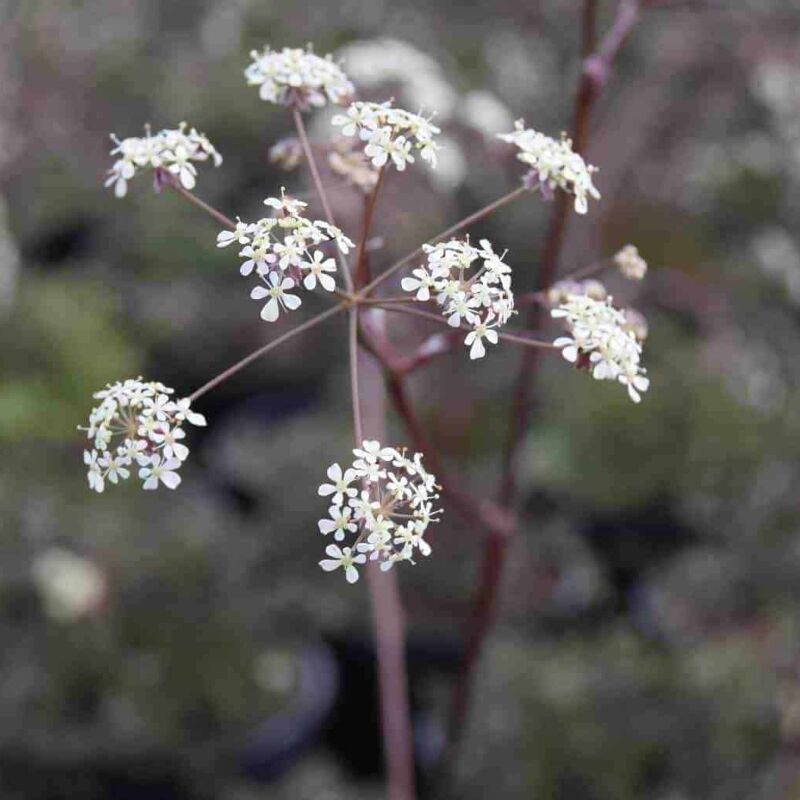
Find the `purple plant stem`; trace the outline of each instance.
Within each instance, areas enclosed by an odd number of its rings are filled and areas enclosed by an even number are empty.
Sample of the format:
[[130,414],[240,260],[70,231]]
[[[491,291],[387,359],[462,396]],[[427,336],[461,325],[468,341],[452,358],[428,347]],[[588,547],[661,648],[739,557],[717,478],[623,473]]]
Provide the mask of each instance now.
[[[512,529],[489,531],[484,549],[477,588],[467,629],[465,648],[460,675],[455,689],[449,727],[450,735],[445,768],[449,767],[457,757],[465,725],[476,670],[485,641],[495,622],[497,601]],[[621,0],[611,29],[598,47],[596,41],[597,0],[584,0],[581,50],[583,65],[576,94],[572,129],[573,145],[577,152],[585,152],[591,110],[600,90],[607,80],[613,59],[629,34],[638,18],[640,7],[638,0]],[[520,371],[513,394],[510,429],[504,452],[501,477],[498,492],[498,502],[511,516],[516,498],[515,467],[519,448],[528,425],[533,377],[538,366],[541,350],[527,349],[523,355]],[[556,197],[540,265],[537,285],[543,289],[554,282],[564,238],[570,197],[560,191]],[[535,304],[528,314],[528,328],[535,332],[540,329],[543,318],[543,309]]]

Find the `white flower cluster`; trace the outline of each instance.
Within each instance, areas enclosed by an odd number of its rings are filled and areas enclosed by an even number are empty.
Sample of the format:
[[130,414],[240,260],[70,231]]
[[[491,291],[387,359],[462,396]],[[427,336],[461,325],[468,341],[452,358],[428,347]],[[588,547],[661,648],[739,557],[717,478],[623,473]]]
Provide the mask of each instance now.
[[514,145],[519,148],[518,159],[531,166],[533,175],[540,189],[547,194],[558,188],[575,196],[575,211],[580,214],[585,214],[588,209],[587,196],[600,199],[600,194],[592,182],[592,175],[598,168],[586,164],[583,158],[573,150],[571,140],[563,134],[560,140],[556,140],[532,129],[525,129],[523,120],[517,120],[513,133],[497,135],[499,138]]
[[[129,479],[132,464],[138,465],[138,475],[146,490],[157,489],[159,482],[174,490],[182,480],[177,471],[188,456],[190,450],[182,442],[186,435],[182,427],[184,422],[199,426],[206,426],[206,418],[190,409],[191,401],[187,398],[175,400],[169,397],[175,391],[159,382],[144,382],[140,377],[108,385],[93,396],[102,402],[90,412],[88,428],[83,428],[92,444],[92,450],[84,450],[84,462],[88,468],[89,487],[98,493],[104,490],[106,481],[116,484],[122,479]],[[120,442],[115,446],[111,443],[116,439]]]
[[391,161],[399,171],[404,171],[406,164],[415,162],[414,150],[432,166],[436,167],[436,154],[440,147],[434,140],[434,136],[440,133],[440,129],[422,116],[393,107],[391,100],[381,104],[370,102],[358,101],[351,104],[345,114],[339,114],[333,117],[332,124],[341,127],[341,134],[350,137],[357,135],[366,143],[364,152],[376,168],[382,167]]
[[642,348],[634,333],[630,330],[624,312],[614,308],[610,296],[603,300],[598,300],[584,294],[568,295],[567,300],[550,312],[553,317],[564,319],[571,335],[556,339],[554,345],[562,349],[562,354],[566,360],[576,364],[583,357],[596,380],[615,380],[626,386],[631,399],[637,403],[641,400],[640,394],[649,388],[649,380],[645,375],[646,371],[640,364]]
[[324,106],[329,102],[335,104],[345,104],[354,93],[354,87],[341,68],[329,55],[323,58],[310,51],[297,48],[284,48],[279,51],[273,51],[267,46],[262,53],[251,51],[252,62],[244,72],[248,85],[260,86],[259,95],[265,101],[305,109]]
[[619,251],[613,258],[614,263],[619,269],[623,276],[631,280],[643,280],[647,272],[647,263],[640,255],[637,248],[633,244],[628,244]]
[[378,441],[368,441],[352,451],[356,458],[351,467],[344,470],[336,463],[327,468],[327,476],[331,483],[323,483],[318,490],[320,496],[332,498],[327,518],[318,521],[319,531],[326,536],[332,534],[337,543],[344,541],[349,534],[355,537],[351,546],[328,545],[325,551],[328,558],[319,562],[322,569],[329,572],[342,567],[348,582],[353,583],[358,580],[357,566],[366,563],[367,559],[379,561],[382,570],[388,570],[398,561],[414,562],[415,550],[428,557],[432,549],[423,537],[429,525],[442,511],[433,505],[439,497],[435,477],[424,469],[420,452],[409,458],[404,450],[381,446]]
[[127,192],[127,183],[140,171],[147,169],[163,169],[177,176],[184,188],[191,190],[195,186],[197,170],[193,162],[202,162],[212,159],[215,166],[222,164],[222,157],[206,137],[193,128],[187,132],[186,123],[182,122],[178,129],[164,129],[153,136],[149,126],[145,126],[146,133],[145,137],[131,137],[120,140],[112,133],[111,137],[116,146],[109,152],[118,157],[109,171],[104,185],[113,186],[116,197],[124,197]]
[[[401,285],[405,291],[414,292],[416,300],[426,302],[433,297],[451,326],[456,327],[467,324],[474,328],[466,335],[464,343],[470,348],[470,359],[476,359],[485,356],[484,339],[494,345],[499,340],[495,329],[505,324],[514,313],[514,296],[511,290],[511,268],[494,252],[489,240],[480,240],[480,247],[475,247],[466,240],[453,239],[436,245],[425,245],[424,250],[427,255],[427,265],[413,270],[412,275],[403,279]],[[478,259],[482,261],[480,269],[472,274],[467,272]]]
[[217,237],[217,247],[225,247],[235,242],[243,247],[238,254],[244,259],[239,272],[245,277],[255,272],[263,283],[252,290],[251,298],[258,300],[268,299],[261,311],[261,318],[269,322],[277,320],[281,310],[287,311],[296,310],[301,304],[301,299],[290,291],[301,283],[309,291],[316,288],[318,282],[325,291],[334,291],[336,284],[333,274],[337,271],[335,259],[326,257],[319,246],[332,240],[344,255],[354,244],[340,229],[326,222],[308,220],[303,215],[307,204],[283,194],[281,198],[269,197],[263,203],[276,211],[276,216],[261,219],[254,223],[238,222],[234,230],[220,232]]

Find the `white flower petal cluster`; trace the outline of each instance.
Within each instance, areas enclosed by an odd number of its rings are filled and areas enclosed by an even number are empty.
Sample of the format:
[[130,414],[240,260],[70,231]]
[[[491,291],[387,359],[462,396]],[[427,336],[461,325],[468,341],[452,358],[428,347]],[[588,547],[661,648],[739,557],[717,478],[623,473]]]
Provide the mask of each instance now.
[[643,280],[647,272],[647,263],[640,255],[637,248],[633,244],[628,244],[619,251],[613,258],[614,263],[619,269],[623,276],[631,280]]
[[432,549],[423,537],[430,523],[437,520],[442,510],[434,506],[439,497],[434,477],[423,468],[421,453],[407,455],[405,450],[382,446],[378,441],[365,440],[361,447],[353,450],[355,458],[351,467],[344,469],[337,463],[327,469],[328,481],[319,486],[318,495],[331,498],[328,517],[319,521],[318,528],[324,536],[332,535],[336,542],[352,539],[351,546],[327,545],[325,552],[328,557],[319,562],[322,569],[328,571],[343,568],[347,582],[354,583],[359,577],[357,567],[366,563],[367,559],[379,561],[382,570],[387,570],[400,561],[413,562],[416,551],[427,557]]
[[640,393],[648,390],[649,384],[645,369],[640,364],[642,348],[634,333],[629,328],[625,313],[613,307],[610,295],[604,300],[598,300],[584,294],[573,294],[551,312],[552,317],[565,320],[571,335],[555,339],[554,345],[562,349],[562,354],[566,360],[575,363],[584,359],[596,380],[615,380],[626,386],[631,400],[637,403],[641,400]]
[[204,416],[191,410],[189,398],[171,399],[174,390],[157,381],[145,382],[140,377],[111,384],[93,395],[102,402],[90,412],[88,428],[81,428],[92,443],[91,449],[84,450],[84,462],[88,469],[87,476],[90,488],[98,493],[103,491],[107,482],[115,484],[130,477],[132,471],[137,471],[145,490],[157,489],[160,483],[173,490],[182,482],[178,471],[188,456],[190,450],[183,442],[186,435],[182,427],[185,422],[198,426],[206,426]]
[[217,247],[226,247],[234,243],[242,246],[238,256],[244,259],[240,267],[240,275],[247,276],[253,273],[263,282],[252,290],[251,297],[257,300],[266,300],[261,312],[262,319],[269,322],[277,320],[281,311],[295,311],[301,304],[301,300],[293,291],[301,285],[310,292],[319,284],[325,290],[331,292],[337,287],[333,276],[337,271],[335,259],[327,256],[320,247],[327,242],[333,242],[344,255],[355,245],[339,228],[324,221],[309,220],[303,216],[307,204],[282,193],[281,198],[269,197],[263,203],[274,210],[275,216],[261,219],[254,223],[238,222],[235,229],[220,232],[217,237]]
[[187,132],[186,123],[182,122],[178,129],[164,129],[153,136],[149,126],[145,126],[145,137],[130,137],[121,140],[111,133],[115,146],[110,152],[117,159],[107,174],[105,186],[113,186],[116,197],[124,197],[127,192],[127,184],[137,173],[147,169],[162,169],[176,176],[188,191],[195,187],[197,170],[194,162],[203,162],[211,159],[216,167],[222,163],[222,157],[206,137],[193,128]]
[[248,85],[259,86],[260,99],[277,104],[296,107],[303,110],[313,107],[322,107],[329,103],[344,105],[354,93],[354,87],[339,65],[329,56],[321,57],[308,50],[297,48],[284,48],[280,51],[272,50],[267,46],[262,53],[251,51],[252,62],[244,71]]
[[587,197],[600,199],[600,193],[593,184],[592,177],[597,168],[586,164],[583,158],[573,150],[571,140],[563,134],[560,140],[556,140],[532,129],[525,128],[523,119],[515,122],[515,130],[508,134],[498,134],[499,138],[514,145],[519,148],[518,159],[531,166],[532,174],[540,188],[547,194],[558,188],[575,196],[575,211],[580,214],[585,214],[588,209]]
[[[493,345],[498,342],[497,328],[505,324],[514,313],[514,296],[511,290],[511,268],[494,252],[490,241],[483,239],[477,248],[467,240],[452,239],[446,242],[424,246],[428,264],[414,269],[411,276],[405,277],[401,283],[403,290],[414,293],[416,301],[426,302],[434,299],[452,327],[468,325],[473,327],[463,341],[470,349],[470,359],[476,359],[485,356],[484,339]],[[481,260],[480,269],[470,272],[473,264]]]
[[394,107],[390,100],[381,104],[372,102],[356,101],[349,106],[346,114],[338,114],[332,118],[332,124],[341,128],[342,135],[350,137],[357,135],[365,144],[364,152],[374,167],[379,168],[391,162],[399,171],[403,171],[407,164],[415,161],[414,152],[418,154],[433,167],[436,167],[437,153],[440,147],[433,138],[441,132],[428,118]]

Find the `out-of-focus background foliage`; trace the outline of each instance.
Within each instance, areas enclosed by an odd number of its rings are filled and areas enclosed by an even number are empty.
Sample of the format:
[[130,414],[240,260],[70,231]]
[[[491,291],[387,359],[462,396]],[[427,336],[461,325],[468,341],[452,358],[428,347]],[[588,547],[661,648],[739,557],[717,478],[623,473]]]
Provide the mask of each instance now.
[[[216,225],[173,193],[154,195],[147,177],[136,178],[123,201],[102,186],[112,131],[124,137],[186,121],[207,133],[226,159],[219,170],[201,166],[197,192],[229,214],[252,218],[281,185],[307,197],[304,175],[278,172],[268,161],[268,147],[292,131],[286,112],[263,103],[241,77],[252,47],[306,44],[341,55],[364,96],[437,112],[448,143],[440,170],[392,174],[380,206],[378,267],[516,184],[519,166],[493,135],[519,118],[553,135],[568,126],[578,62],[579,0],[448,2],[213,0],[28,0],[0,3],[0,449],[0,796],[26,799],[375,798],[382,796],[366,590],[320,571],[316,520],[326,509],[315,491],[327,463],[344,457],[351,438],[343,328],[337,321],[283,347],[199,402],[210,428],[192,432],[192,453],[178,492],[143,493],[133,482],[96,497],[86,486],[80,432],[96,390],[108,381],[143,373],[186,392],[286,327],[261,322],[230,252],[215,248]],[[779,800],[800,797],[800,517],[798,506],[800,430],[800,13],[794,0],[700,0],[649,10],[622,52],[594,118],[590,154],[603,198],[585,218],[571,217],[562,269],[579,268],[634,241],[652,268],[641,288],[610,278],[613,294],[646,314],[651,329],[645,352],[653,388],[637,408],[618,386],[600,385],[554,357],[539,374],[533,426],[523,457],[524,516],[507,571],[499,626],[487,647],[459,774],[460,797],[686,800]],[[435,555],[400,575],[409,621],[416,746],[423,769],[438,757],[453,665],[480,554],[477,536],[452,513],[431,538]],[[459,351],[422,371],[412,386],[431,434],[476,492],[492,492],[518,351],[500,347],[476,365]],[[517,289],[532,288],[549,207],[533,196],[475,229],[508,249]],[[52,596],[52,563],[97,586],[98,602],[79,618]],[[327,173],[340,221],[353,234],[361,200]],[[314,138],[327,136],[327,115],[309,120]],[[600,2],[603,27],[617,4]]]

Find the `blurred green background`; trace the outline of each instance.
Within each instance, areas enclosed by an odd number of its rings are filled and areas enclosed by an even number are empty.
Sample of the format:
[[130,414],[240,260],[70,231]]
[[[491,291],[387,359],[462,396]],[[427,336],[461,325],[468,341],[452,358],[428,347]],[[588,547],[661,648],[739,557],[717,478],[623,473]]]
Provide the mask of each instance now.
[[[215,248],[216,225],[173,193],[154,194],[148,177],[137,177],[122,201],[102,186],[112,131],[121,137],[188,122],[207,134],[226,159],[218,170],[201,164],[197,193],[229,214],[252,220],[281,185],[310,200],[304,174],[280,172],[267,158],[270,146],[293,131],[286,111],[261,102],[241,76],[252,48],[306,45],[340,55],[364,97],[437,112],[447,146],[439,171],[392,174],[379,206],[377,268],[517,184],[519,167],[495,137],[518,117],[553,136],[568,126],[578,64],[579,0],[452,2],[213,0],[24,1],[0,3],[0,448],[0,794],[4,798],[224,798],[381,798],[367,594],[316,568],[322,545],[315,524],[326,508],[315,492],[328,464],[345,457],[351,438],[344,325],[339,320],[287,344],[197,403],[210,428],[191,432],[192,453],[178,492],[143,493],[133,482],[95,497],[86,486],[80,431],[103,383],[143,373],[186,393],[287,327],[262,323],[230,251]],[[645,313],[651,330],[644,352],[653,386],[639,407],[618,386],[599,384],[552,357],[538,375],[532,431],[522,450],[523,518],[505,577],[500,622],[487,647],[459,771],[457,796],[586,800],[777,800],[800,797],[800,508],[800,365],[800,12],[793,0],[667,1],[647,12],[623,50],[593,119],[590,158],[603,196],[585,218],[570,217],[562,270],[583,267],[633,241],[652,267],[644,284],[607,283],[615,297]],[[432,535],[433,557],[399,575],[409,618],[415,731],[422,770],[438,757],[456,653],[480,556],[480,540],[451,513]],[[499,347],[476,365],[460,350],[420,372],[411,386],[431,435],[477,494],[493,489],[518,351]],[[509,250],[516,291],[533,288],[549,206],[532,196],[473,229]],[[67,552],[76,555],[103,597],[81,616],[54,607],[40,565]],[[355,239],[361,199],[327,172],[339,222]],[[326,111],[310,117],[312,138],[329,136]],[[396,341],[412,343],[415,333],[393,319]],[[600,2],[602,26],[607,26],[617,3]],[[392,439],[405,438],[392,418]]]

